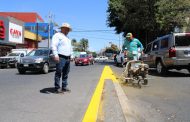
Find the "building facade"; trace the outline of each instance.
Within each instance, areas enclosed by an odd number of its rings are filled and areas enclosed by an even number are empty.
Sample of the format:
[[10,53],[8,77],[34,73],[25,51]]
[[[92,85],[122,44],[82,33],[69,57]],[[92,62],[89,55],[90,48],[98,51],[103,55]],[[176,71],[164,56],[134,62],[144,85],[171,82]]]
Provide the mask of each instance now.
[[38,48],[38,44],[42,39],[42,37],[41,36],[31,32],[25,30],[24,26],[24,22],[22,21],[9,16],[3,17],[5,16],[0,16],[0,56],[3,56],[10,52],[12,49],[19,48]]
[[39,44],[40,47],[48,47],[50,43],[50,41],[54,33],[55,33],[54,28],[54,24],[52,23],[48,24],[50,23],[44,23],[44,21],[37,13],[33,12],[0,12],[0,16],[6,16],[4,17],[10,16],[23,21],[24,22],[24,26],[25,30],[35,33],[37,35],[38,35],[42,36],[42,40]]
[[11,51],[11,49],[16,48],[16,44],[23,44],[24,42],[24,23],[21,21],[11,17],[1,17],[0,15],[0,36],[1,34],[0,41],[0,56],[5,55],[6,55],[6,53]]

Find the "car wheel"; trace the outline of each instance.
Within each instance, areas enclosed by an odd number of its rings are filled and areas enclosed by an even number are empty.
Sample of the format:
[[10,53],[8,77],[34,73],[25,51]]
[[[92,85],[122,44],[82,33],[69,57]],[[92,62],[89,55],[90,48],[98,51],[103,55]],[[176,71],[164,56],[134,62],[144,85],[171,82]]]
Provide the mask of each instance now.
[[159,60],[156,64],[156,70],[158,74],[165,74],[167,70],[164,66],[162,62],[160,61]]
[[15,68],[17,68],[17,63],[15,63]]
[[75,63],[76,66],[79,66],[77,65],[79,64]]
[[25,74],[26,72],[26,71],[22,69],[18,69],[19,74]]
[[42,70],[43,73],[46,74],[49,72],[49,67],[47,63],[45,63]]
[[190,68],[187,69],[190,74]]
[[93,60],[91,64],[92,64],[93,66],[94,62]]

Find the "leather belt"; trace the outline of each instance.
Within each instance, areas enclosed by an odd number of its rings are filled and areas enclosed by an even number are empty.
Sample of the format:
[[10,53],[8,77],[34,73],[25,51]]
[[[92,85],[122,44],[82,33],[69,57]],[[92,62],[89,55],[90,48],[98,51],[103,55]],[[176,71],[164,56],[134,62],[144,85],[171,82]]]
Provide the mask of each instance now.
[[58,54],[60,58],[69,59],[70,59],[70,56],[66,56],[64,55]]

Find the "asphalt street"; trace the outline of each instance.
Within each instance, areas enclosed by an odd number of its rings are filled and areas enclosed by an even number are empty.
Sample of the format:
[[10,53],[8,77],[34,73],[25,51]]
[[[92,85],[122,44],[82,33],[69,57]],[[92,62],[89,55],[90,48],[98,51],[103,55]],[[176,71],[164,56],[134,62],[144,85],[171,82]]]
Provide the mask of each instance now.
[[[110,62],[95,63],[95,65],[83,66],[76,66],[72,62],[69,78],[69,88],[71,89],[71,93],[59,94],[55,94],[53,90],[53,83],[54,71],[52,71],[47,74],[41,74],[33,72],[28,72],[23,75],[18,74],[18,71],[14,68],[4,69],[0,69],[0,122],[46,122],[81,122],[84,116],[101,76],[103,70],[106,65],[110,66],[117,78],[117,80],[120,80],[120,76],[123,70],[123,67],[117,67]],[[133,116],[135,121],[150,122],[183,122],[190,121],[189,111],[190,112],[189,102],[190,104],[189,88],[190,84],[189,79],[190,76],[188,72],[184,70],[180,71],[171,70],[166,76],[158,76],[153,69],[149,71],[149,82],[148,86],[144,86],[140,89],[135,87],[129,86],[122,82],[120,83],[128,99],[127,105],[130,107],[130,112]],[[109,80],[105,82],[104,91],[102,94],[103,99],[102,109],[99,113],[99,120],[103,119],[103,121],[116,121],[121,122],[125,121],[120,104],[118,100],[117,94],[111,81]]]
[[54,70],[48,74],[41,74],[30,72],[25,73],[27,74],[22,75],[18,74],[17,69],[0,69],[0,104],[0,121],[3,122],[46,122],[81,122],[90,101],[92,95],[101,75],[104,65],[77,66],[72,65],[71,66],[71,71],[69,75],[69,83],[68,87],[71,89],[71,93],[66,93],[62,95],[53,93],[53,84]]

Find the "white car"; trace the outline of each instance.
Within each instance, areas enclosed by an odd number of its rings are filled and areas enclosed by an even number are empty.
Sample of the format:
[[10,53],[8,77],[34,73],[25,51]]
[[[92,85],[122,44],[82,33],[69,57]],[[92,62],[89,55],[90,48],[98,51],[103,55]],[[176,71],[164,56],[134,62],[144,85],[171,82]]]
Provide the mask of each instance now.
[[104,56],[99,56],[94,59],[96,62],[103,62],[108,60],[108,57]]
[[125,53],[121,52],[120,53],[116,55],[115,63],[117,66],[122,65],[123,65],[124,59],[124,54]]

